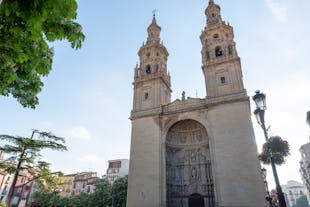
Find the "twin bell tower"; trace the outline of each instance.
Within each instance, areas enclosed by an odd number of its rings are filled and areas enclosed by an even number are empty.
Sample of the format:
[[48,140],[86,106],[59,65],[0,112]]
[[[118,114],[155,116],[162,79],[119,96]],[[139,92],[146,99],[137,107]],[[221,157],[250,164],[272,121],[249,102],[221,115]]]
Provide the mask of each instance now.
[[134,70],[134,87],[133,108],[131,114],[132,128],[130,158],[130,166],[128,184],[127,207],[261,207],[265,205],[264,198],[264,186],[260,174],[260,166],[257,156],[257,148],[252,125],[249,99],[243,85],[241,63],[236,49],[233,28],[222,20],[220,6],[210,0],[205,13],[207,18],[207,22],[200,38],[202,46],[202,69],[205,80],[207,98],[183,98],[171,102],[171,79],[167,67],[167,63],[169,54],[160,37],[161,27],[157,24],[155,14],[147,30],[148,35],[146,43],[142,45],[138,53],[140,60]]

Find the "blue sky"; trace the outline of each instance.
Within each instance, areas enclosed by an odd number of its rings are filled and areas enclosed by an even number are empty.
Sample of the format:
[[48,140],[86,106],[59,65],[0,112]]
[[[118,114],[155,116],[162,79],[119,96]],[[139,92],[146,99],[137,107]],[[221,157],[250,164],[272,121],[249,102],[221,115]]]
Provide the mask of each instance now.
[[[183,90],[191,97],[206,97],[204,81],[201,69],[201,47],[199,36],[206,22],[204,13],[208,0],[159,0],[155,1],[137,0],[116,0],[112,1],[78,0],[78,21],[82,24],[86,39],[81,50],[74,51],[66,41],[51,43],[55,51],[53,69],[48,77],[44,79],[44,87],[40,95],[40,105],[34,110],[22,108],[12,97],[0,97],[0,111],[1,117],[0,134],[7,134],[29,136],[32,128],[51,131],[57,135],[66,137],[69,152],[44,151],[44,158],[52,163],[53,169],[61,170],[67,173],[89,170],[97,171],[101,175],[105,174],[108,159],[129,158],[131,127],[129,117],[132,106],[132,95],[133,68],[139,59],[137,53],[147,35],[146,30],[152,19],[152,10],[157,9],[157,22],[162,28],[161,37],[170,54],[168,62],[168,68],[172,77],[173,100],[180,97]],[[291,154],[286,164],[278,169],[281,183],[291,179],[300,180],[299,169],[299,147],[308,141],[309,129],[305,123],[306,111],[310,110],[309,88],[310,84],[309,54],[310,42],[310,0],[293,0],[215,0],[222,7],[222,18],[234,27],[237,49],[242,62],[244,81],[249,95],[253,95],[254,91],[259,89],[266,93],[268,108],[266,114],[267,125],[271,125],[271,134],[281,136],[291,144]],[[253,118],[259,150],[263,142],[263,134]],[[269,169],[269,183],[273,185]]]

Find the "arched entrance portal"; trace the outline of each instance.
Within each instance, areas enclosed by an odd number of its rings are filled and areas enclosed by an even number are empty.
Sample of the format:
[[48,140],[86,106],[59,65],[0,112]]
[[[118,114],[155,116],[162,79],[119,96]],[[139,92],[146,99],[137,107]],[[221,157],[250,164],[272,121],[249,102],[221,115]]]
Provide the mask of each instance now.
[[204,198],[199,194],[194,194],[190,196],[189,199],[189,207],[202,207],[206,206],[204,204]]
[[184,120],[178,122],[171,127],[168,132],[166,142],[166,174],[167,196],[167,207],[214,207],[214,196],[213,181],[209,145],[209,141],[207,132],[203,125],[196,121],[192,120]]

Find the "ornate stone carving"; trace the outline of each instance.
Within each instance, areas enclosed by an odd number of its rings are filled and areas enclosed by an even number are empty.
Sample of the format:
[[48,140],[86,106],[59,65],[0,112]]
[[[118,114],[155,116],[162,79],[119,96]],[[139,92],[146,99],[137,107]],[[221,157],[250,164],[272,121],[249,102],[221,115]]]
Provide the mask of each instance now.
[[213,185],[211,185],[213,181],[212,175],[209,146],[209,141],[207,133],[204,127],[196,121],[192,120],[184,120],[177,123],[171,127],[167,135],[166,144],[166,171],[167,195],[167,207],[182,206],[188,202],[188,198],[193,194],[199,194],[208,199],[213,199]]

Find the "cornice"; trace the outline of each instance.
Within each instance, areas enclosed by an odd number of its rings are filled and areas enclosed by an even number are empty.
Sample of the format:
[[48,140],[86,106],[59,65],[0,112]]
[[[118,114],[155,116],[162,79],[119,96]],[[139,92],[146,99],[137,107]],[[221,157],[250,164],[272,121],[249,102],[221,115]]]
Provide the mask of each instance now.
[[162,105],[162,106],[146,110],[140,111],[132,111],[131,114],[130,119],[133,120],[146,117],[161,116],[163,116],[178,113],[190,112],[199,110],[204,109],[208,109],[211,107],[215,107],[226,104],[240,102],[244,102],[249,101],[249,97],[247,95],[245,89],[243,92],[234,94],[224,95],[226,96],[211,97],[207,97],[204,99],[188,98],[187,100],[183,101],[182,101],[178,99],[173,102],[166,105]]

